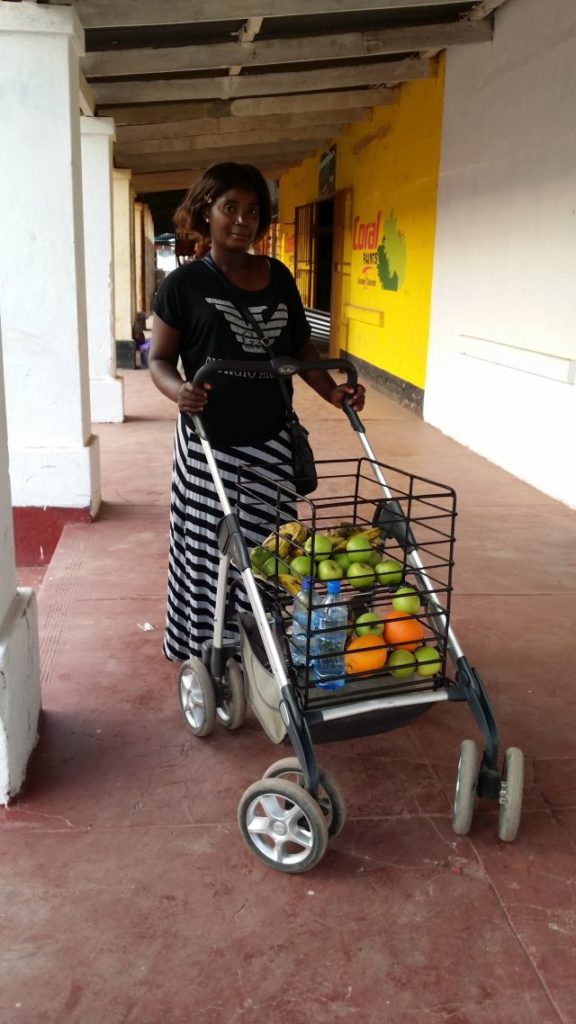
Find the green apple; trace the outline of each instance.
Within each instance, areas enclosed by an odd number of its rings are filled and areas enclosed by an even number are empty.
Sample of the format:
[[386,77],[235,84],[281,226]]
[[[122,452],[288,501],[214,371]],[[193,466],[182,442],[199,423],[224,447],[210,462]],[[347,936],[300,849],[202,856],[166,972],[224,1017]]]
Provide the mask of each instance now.
[[260,570],[262,566],[270,556],[270,553],[260,546],[255,546],[250,549],[249,554],[251,565],[256,570]]
[[398,648],[391,653],[388,659],[386,668],[390,671],[393,676],[400,679],[407,678],[415,672],[416,668],[416,661],[414,656],[410,651]]
[[317,565],[317,578],[321,581],[338,580],[342,578],[344,574],[342,567],[334,560],[326,558],[319,561]]
[[376,550],[372,549],[370,553],[364,558],[364,562],[374,567],[380,562],[381,557],[380,553]]
[[355,631],[356,635],[361,636],[369,634],[382,635],[384,626],[383,617],[376,612],[369,612],[360,615],[356,620],[355,625]]
[[364,536],[360,534],[355,534],[347,540],[346,548],[346,552],[350,558],[351,562],[366,562],[366,556],[370,556],[373,549],[368,539]]
[[275,576],[290,573],[290,569],[287,563],[280,559],[276,558],[276,556],[268,556],[267,560],[260,566],[260,571],[267,576]]
[[400,562],[394,559],[387,559],[376,564],[374,568],[379,583],[385,586],[391,586],[402,582],[403,576],[403,568]]
[[414,657],[417,663],[416,672],[418,676],[429,677],[433,676],[439,672],[441,668],[441,661],[439,653],[436,648],[430,647],[425,645],[418,648],[414,651]]
[[333,560],[337,562],[341,567],[345,573],[350,566],[351,562],[349,555],[344,552],[340,552],[333,556]]
[[307,555],[312,555],[312,549],[314,549],[314,559],[318,561],[329,558],[332,552],[333,542],[332,538],[320,533],[308,537],[304,545],[304,549]]
[[295,556],[290,563],[289,572],[296,577],[315,576],[315,568],[313,559],[306,555]]
[[416,615],[420,612],[421,604],[419,594],[412,587],[406,586],[402,586],[397,588],[392,599],[392,606],[395,611],[403,612],[408,615]]
[[353,561],[346,573],[346,578],[350,585],[360,588],[372,586],[376,579],[374,570],[371,566],[361,562]]

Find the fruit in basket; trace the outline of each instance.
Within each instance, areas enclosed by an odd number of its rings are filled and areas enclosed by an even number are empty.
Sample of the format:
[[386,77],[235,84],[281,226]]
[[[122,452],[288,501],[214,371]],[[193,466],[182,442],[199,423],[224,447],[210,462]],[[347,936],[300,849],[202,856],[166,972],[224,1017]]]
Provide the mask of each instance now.
[[340,565],[334,560],[327,558],[317,562],[316,572],[317,578],[321,581],[326,582],[330,580],[338,580],[342,578],[344,574],[344,572]]
[[415,657],[410,651],[400,648],[391,651],[387,663],[387,668],[395,678],[407,678],[413,674],[416,669],[416,662]]
[[278,576],[282,574],[287,574],[290,572],[290,568],[286,562],[274,556],[269,556],[265,562],[261,566],[259,571],[264,575],[268,577]]
[[293,596],[299,593],[301,584],[292,574],[278,574],[278,581],[280,586]]
[[291,560],[289,570],[295,577],[315,576],[316,574],[314,561],[309,555],[299,555]]
[[353,561],[346,572],[346,579],[351,586],[362,588],[372,586],[376,580],[374,569],[369,565],[365,563]]
[[296,521],[291,521],[280,526],[277,533],[274,531],[269,534],[262,543],[261,547],[269,553],[276,555],[283,559],[292,558],[296,556],[302,548],[307,536],[307,529],[303,525]]
[[345,665],[347,674],[354,674],[358,673],[365,674],[381,670],[386,663],[388,652],[381,636],[371,633],[363,636],[354,636],[350,641],[345,650]]
[[341,552],[332,555],[332,559],[338,563],[341,567],[345,574],[351,563],[349,556],[345,552]]
[[402,586],[397,588],[392,599],[392,608],[405,614],[410,615],[417,615],[421,607],[420,597],[416,590],[409,586]]
[[308,537],[304,544],[304,550],[307,555],[313,556],[316,561],[330,558],[333,546],[333,539],[325,534],[317,533]]
[[432,677],[440,671],[441,667],[441,659],[437,648],[424,645],[414,650],[414,657],[417,665],[416,669],[417,675],[424,677]]
[[359,615],[355,622],[355,632],[357,636],[372,634],[381,636],[383,632],[384,626],[382,615],[377,612],[369,611]]
[[378,581],[381,585],[390,586],[401,583],[403,578],[403,569],[402,564],[395,559],[390,558],[377,563],[374,568]]
[[346,544],[346,552],[352,562],[365,562],[366,558],[370,556],[373,550],[370,539],[364,533],[358,533],[349,538]]
[[424,638],[424,628],[421,622],[413,616],[407,617],[405,613],[393,610],[385,616],[384,631],[384,638],[389,645],[394,648],[403,648],[413,652],[422,645]]
[[265,550],[262,546],[258,545],[253,547],[249,550],[249,554],[251,565],[254,571],[260,571],[264,563],[270,556],[269,552]]

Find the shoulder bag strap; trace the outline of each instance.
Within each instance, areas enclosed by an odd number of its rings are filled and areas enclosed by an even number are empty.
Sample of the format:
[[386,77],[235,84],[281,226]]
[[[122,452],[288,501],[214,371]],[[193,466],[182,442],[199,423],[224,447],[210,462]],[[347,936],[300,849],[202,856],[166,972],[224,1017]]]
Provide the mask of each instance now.
[[[249,309],[239,305],[233,296],[230,287],[230,283],[227,278],[209,254],[202,257],[202,262],[211,269],[219,279],[225,291],[236,310],[240,313],[243,318],[254,330],[261,341],[265,343],[265,347],[273,356],[275,355],[272,343],[268,341],[260,325]],[[279,376],[277,380],[286,407],[289,413],[293,413],[292,401],[284,380]]]

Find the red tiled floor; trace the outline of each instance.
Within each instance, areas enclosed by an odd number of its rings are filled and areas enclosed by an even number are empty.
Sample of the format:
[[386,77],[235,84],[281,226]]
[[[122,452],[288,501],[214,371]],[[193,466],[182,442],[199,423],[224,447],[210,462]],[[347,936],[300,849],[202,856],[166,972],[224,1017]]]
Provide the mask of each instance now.
[[[522,746],[528,758],[525,816],[515,845],[497,842],[495,804],[481,801],[469,839],[454,836],[449,824],[459,742],[478,733],[467,707],[439,706],[402,731],[318,747],[318,760],[336,776],[348,801],[348,821],[319,866],[308,874],[290,877],[268,870],[244,848],[235,820],[239,796],[285,749],[273,748],[252,716],[237,734],[218,729],[205,740],[194,739],[182,722],[175,695],[175,668],[161,656],[172,425],[170,405],[152,389],[147,374],[125,374],[129,419],[124,425],[99,427],[105,502],[97,524],[67,527],[39,593],[44,709],[43,729],[22,797],[0,816],[4,914],[0,1016],[3,1024],[294,1024],[334,1024],[575,1024],[576,958],[574,899],[576,848],[574,625],[576,610],[576,517],[569,510],[462,448],[370,389],[365,420],[373,448],[386,461],[453,485],[460,495],[453,623],[459,640],[487,684],[504,743]],[[346,422],[329,406],[312,409],[311,396],[299,388],[298,400],[319,456],[360,454]]]

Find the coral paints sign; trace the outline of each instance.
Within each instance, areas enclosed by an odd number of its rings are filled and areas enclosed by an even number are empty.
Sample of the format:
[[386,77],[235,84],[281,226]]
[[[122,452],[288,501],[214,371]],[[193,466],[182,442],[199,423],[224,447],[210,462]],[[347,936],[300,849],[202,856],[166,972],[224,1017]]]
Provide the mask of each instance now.
[[[374,219],[364,222],[357,216],[354,220],[352,242],[353,250],[362,252],[362,273],[357,278],[359,284],[365,287],[374,287],[379,283],[382,289],[397,292],[405,277],[407,257],[405,236],[398,229],[394,212],[390,211],[387,219],[383,223],[383,214],[381,209]],[[378,277],[371,273],[374,269]]]

